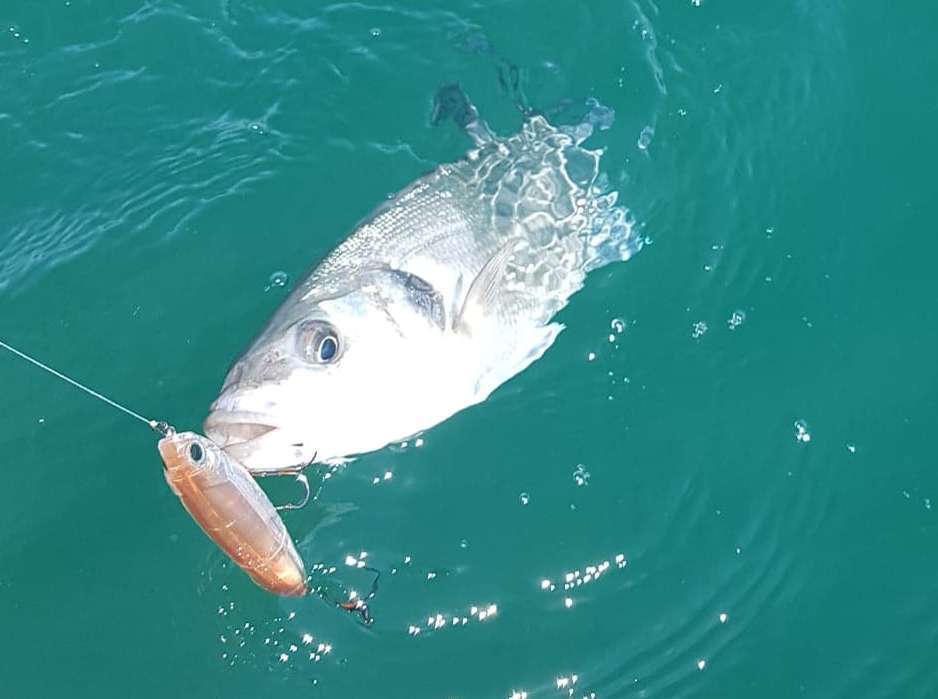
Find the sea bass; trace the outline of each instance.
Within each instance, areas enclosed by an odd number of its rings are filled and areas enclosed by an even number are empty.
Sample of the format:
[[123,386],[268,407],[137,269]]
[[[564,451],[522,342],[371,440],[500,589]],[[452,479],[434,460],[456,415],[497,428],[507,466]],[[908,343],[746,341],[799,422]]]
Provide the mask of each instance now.
[[642,246],[629,217],[599,171],[601,152],[581,145],[593,130],[590,123],[558,129],[540,115],[528,116],[519,133],[506,138],[494,136],[456,86],[443,90],[436,106],[462,126],[475,145],[460,162],[442,165],[413,183],[377,209],[300,283],[230,370],[204,424],[206,434],[253,472],[277,472],[319,461],[333,461],[382,448],[434,426],[464,408],[485,400],[495,389],[543,355],[564,327],[551,319],[582,286],[588,272],[610,262],[627,259]]

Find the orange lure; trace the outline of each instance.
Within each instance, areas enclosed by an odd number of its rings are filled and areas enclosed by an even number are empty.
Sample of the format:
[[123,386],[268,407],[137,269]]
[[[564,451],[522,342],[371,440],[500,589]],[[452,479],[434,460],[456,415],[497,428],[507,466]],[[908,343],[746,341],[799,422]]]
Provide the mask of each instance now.
[[308,592],[304,565],[278,512],[244,466],[230,457],[209,439],[191,432],[169,434],[159,441],[158,448],[164,463],[166,480],[193,518],[210,538],[262,588],[275,594],[287,596],[303,596]]

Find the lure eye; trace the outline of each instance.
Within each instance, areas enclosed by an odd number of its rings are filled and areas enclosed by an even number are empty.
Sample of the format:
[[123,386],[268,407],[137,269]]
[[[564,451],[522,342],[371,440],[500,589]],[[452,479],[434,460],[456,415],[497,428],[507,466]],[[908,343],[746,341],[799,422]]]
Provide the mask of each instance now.
[[200,445],[196,443],[191,443],[189,449],[189,454],[192,461],[196,463],[200,463],[204,457],[204,451]]
[[328,322],[316,320],[301,322],[297,327],[297,348],[300,353],[308,362],[316,364],[327,364],[336,361],[341,353],[341,347],[337,331]]

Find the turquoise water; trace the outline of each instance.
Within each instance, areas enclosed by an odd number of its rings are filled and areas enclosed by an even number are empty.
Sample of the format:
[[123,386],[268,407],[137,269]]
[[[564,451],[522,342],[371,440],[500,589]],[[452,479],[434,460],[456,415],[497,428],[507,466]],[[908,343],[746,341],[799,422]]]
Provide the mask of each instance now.
[[[0,10],[0,336],[143,413],[197,429],[230,364],[298,279],[380,201],[439,163],[459,158],[469,143],[451,124],[429,126],[432,97],[441,83],[458,81],[500,134],[520,127],[516,99],[571,124],[595,101],[616,115],[589,143],[606,148],[603,167],[650,242],[632,261],[598,270],[559,317],[568,327],[546,356],[491,397],[424,434],[421,446],[387,448],[340,469],[312,474],[319,497],[304,510],[284,514],[302,555],[333,597],[287,601],[260,592],[198,531],[164,483],[154,436],[140,424],[9,356],[0,357],[0,445],[6,477],[0,501],[0,676],[4,696],[116,696],[529,697],[936,697],[938,477],[934,437],[938,415],[936,215],[938,12],[928,4],[689,2],[319,4],[307,2],[11,1]],[[362,554],[382,573],[370,628],[329,601],[351,589],[366,591],[373,576],[345,562]],[[277,502],[297,496],[289,483],[263,483]],[[289,275],[286,288],[270,284],[275,271]]]

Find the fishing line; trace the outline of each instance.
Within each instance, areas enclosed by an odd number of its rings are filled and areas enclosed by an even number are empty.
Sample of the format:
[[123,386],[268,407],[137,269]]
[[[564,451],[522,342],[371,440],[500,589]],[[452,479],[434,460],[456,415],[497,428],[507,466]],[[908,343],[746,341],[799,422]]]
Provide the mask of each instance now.
[[0,340],[0,346],[21,358],[46,371],[64,381],[136,419],[146,424],[166,437],[170,431],[174,431],[167,423],[148,419],[136,412],[114,401],[32,357]]

